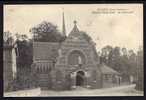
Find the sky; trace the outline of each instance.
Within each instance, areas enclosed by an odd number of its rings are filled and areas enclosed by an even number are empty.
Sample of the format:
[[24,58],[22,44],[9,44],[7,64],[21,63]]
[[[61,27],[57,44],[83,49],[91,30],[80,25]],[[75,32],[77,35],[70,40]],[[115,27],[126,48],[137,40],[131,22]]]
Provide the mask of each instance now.
[[69,34],[73,27],[74,26],[73,21],[76,20],[79,30],[84,31],[90,36],[91,36],[93,40],[96,44],[96,49],[99,50],[103,47],[107,45],[110,45],[114,47],[117,46],[124,47],[128,49],[128,50],[132,49],[136,52],[138,50],[139,46],[143,46],[143,5],[141,4],[47,4],[43,5],[4,5],[4,32],[9,31],[14,34],[18,33],[21,34],[25,34],[29,36],[31,36],[29,29],[39,24],[43,21],[46,21],[54,23],[53,24],[58,26],[58,30],[62,33],[62,13],[64,10],[65,18],[65,23],[67,35]]

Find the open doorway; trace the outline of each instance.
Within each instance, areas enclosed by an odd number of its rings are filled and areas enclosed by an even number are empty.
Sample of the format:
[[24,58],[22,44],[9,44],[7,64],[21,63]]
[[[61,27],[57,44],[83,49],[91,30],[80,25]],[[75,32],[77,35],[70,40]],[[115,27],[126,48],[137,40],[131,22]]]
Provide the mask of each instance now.
[[83,86],[84,85],[84,81],[85,73],[82,71],[78,71],[76,77],[76,86]]

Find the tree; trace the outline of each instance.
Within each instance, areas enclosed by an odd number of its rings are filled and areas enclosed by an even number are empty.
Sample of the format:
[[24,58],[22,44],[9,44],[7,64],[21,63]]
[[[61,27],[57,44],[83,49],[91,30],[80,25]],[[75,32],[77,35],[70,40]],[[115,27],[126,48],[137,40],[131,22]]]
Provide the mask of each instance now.
[[122,77],[122,81],[125,82],[129,82],[130,80],[130,76],[133,76],[134,77],[134,81],[138,80],[137,83],[138,85],[137,86],[138,88],[142,88],[143,84],[142,85],[143,81],[143,50],[141,47],[139,50],[136,56],[136,52],[135,54],[133,50],[126,51],[128,50],[125,48],[120,49],[120,47],[116,46],[118,47],[112,48],[112,47],[107,45],[107,46],[104,47],[100,50],[102,51],[100,57],[102,62],[106,64],[110,67],[114,69],[120,73]]
[[16,33],[15,35],[17,40],[22,41],[28,40],[28,36],[25,34],[20,34]]
[[109,64],[108,62],[109,66],[110,66],[114,69],[118,71],[120,71],[120,62],[119,64],[120,60],[120,47],[116,47],[112,49],[109,53],[108,57],[109,59],[108,58],[109,62],[108,60]]
[[144,88],[144,71],[143,68],[144,70],[143,66],[144,68],[143,63],[144,63],[143,60],[143,50],[141,47],[137,53],[137,73],[138,79],[136,83],[136,89],[139,90],[143,90]]
[[3,41],[5,42],[10,38],[12,37],[12,33],[8,31],[6,32],[4,32],[3,35]]
[[128,56],[127,49],[126,48],[122,48],[121,50],[122,52],[120,53],[122,53],[120,58],[121,72],[123,79],[123,81],[128,82],[130,81],[131,71],[131,67]]
[[27,35],[23,34],[19,35],[21,34],[16,34],[16,36],[17,40],[16,40],[18,52],[17,61],[17,78],[16,82],[17,80],[16,84],[17,82],[17,86],[18,87],[14,86],[19,89],[24,89],[29,87],[30,82],[31,78],[30,75],[31,71],[32,57],[33,53],[32,55],[32,40],[30,39],[28,39]]
[[129,59],[128,60],[130,67],[130,71],[129,72],[131,75],[135,76],[136,79],[137,73],[137,68],[136,70],[137,60],[137,56],[134,52],[133,50],[129,50],[128,53]]
[[104,63],[109,64],[109,54],[112,50],[113,49],[112,46],[108,45],[104,47],[103,47],[101,51],[102,51],[102,59]]
[[122,48],[122,55],[126,57],[128,57],[127,53],[127,49],[126,48]]
[[62,42],[65,38],[66,37],[62,36],[60,32],[58,31],[57,26],[56,26],[49,22],[43,21],[43,22],[32,28],[30,30],[32,33],[34,37],[34,41],[47,42]]

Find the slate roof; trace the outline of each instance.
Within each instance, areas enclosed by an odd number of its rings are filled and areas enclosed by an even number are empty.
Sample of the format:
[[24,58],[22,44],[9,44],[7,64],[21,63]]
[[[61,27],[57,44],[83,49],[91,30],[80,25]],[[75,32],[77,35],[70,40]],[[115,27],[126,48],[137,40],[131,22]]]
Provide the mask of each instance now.
[[102,74],[120,74],[120,73],[111,68],[104,64],[101,64],[101,70]]

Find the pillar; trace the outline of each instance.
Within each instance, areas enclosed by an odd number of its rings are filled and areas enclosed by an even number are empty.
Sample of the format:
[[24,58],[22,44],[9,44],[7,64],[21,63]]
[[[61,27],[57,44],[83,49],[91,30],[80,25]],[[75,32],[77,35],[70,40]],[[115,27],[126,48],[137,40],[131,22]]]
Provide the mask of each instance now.
[[75,89],[76,87],[76,73],[74,72],[72,73],[71,74],[71,89]]
[[89,72],[85,72],[86,82],[86,86],[84,87],[89,88],[91,87],[89,83],[90,82],[89,77],[90,79],[90,75]]

